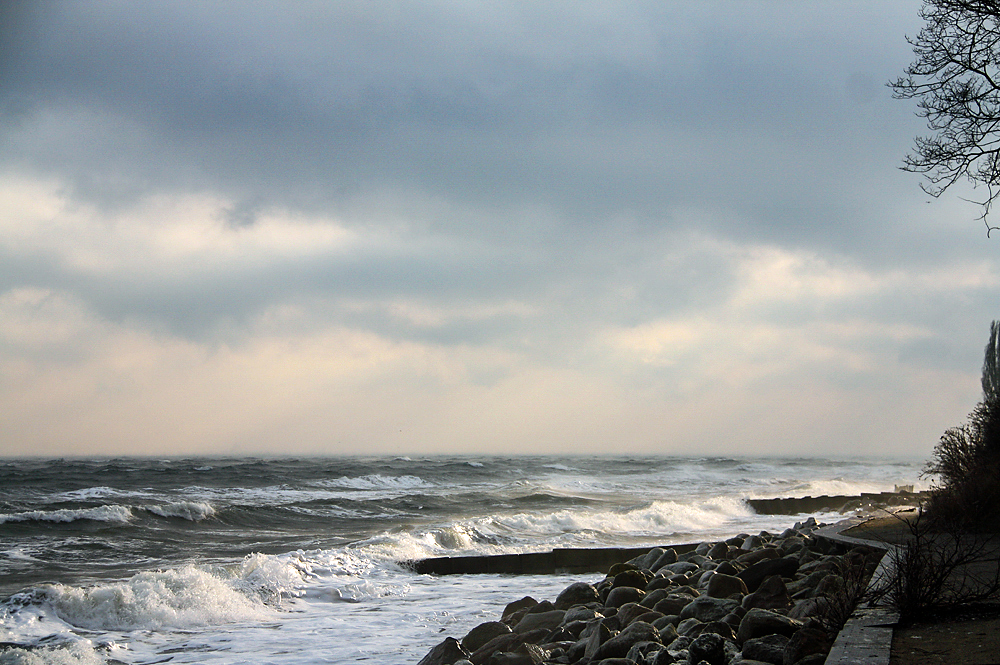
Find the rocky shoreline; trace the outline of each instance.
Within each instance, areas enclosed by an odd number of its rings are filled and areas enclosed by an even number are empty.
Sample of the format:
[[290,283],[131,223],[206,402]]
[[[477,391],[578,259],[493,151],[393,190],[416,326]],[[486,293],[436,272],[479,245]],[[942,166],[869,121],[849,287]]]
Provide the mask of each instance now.
[[840,624],[852,610],[855,590],[863,587],[882,553],[863,547],[849,548],[814,534],[821,525],[811,518],[779,534],[742,534],[724,541],[699,543],[695,548],[652,548],[626,562],[614,564],[600,583],[574,582],[551,601],[525,597],[508,604],[499,620],[482,623],[460,639],[450,637],[431,649],[418,665],[538,665],[542,664],[615,665],[663,665],[680,662],[692,665],[817,665],[824,662]]

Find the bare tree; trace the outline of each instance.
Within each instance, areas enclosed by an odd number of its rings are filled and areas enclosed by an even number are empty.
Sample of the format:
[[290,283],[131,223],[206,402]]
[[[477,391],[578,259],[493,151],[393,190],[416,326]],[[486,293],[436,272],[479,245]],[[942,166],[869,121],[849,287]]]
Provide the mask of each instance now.
[[989,341],[985,348],[982,376],[983,401],[994,406],[1000,405],[1000,321],[993,320],[991,324]]
[[889,84],[898,99],[917,99],[920,116],[925,118],[932,135],[916,138],[914,151],[904,159],[904,170],[923,174],[927,180],[921,187],[935,198],[963,178],[976,186],[985,185],[987,192],[985,200],[976,202],[983,206],[982,219],[987,227],[987,234],[998,227],[990,226],[987,217],[994,201],[1000,194],[1000,0],[926,0],[919,14],[927,23],[915,38],[907,38],[917,59],[906,69],[906,75]]

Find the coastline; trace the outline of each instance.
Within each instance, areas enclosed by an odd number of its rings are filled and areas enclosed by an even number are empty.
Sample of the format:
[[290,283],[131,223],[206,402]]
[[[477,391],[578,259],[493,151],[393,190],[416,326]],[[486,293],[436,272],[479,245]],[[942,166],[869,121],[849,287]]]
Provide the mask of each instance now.
[[[813,517],[778,534],[744,534],[722,541],[633,549],[563,551],[547,553],[548,557],[618,560],[606,569],[606,578],[596,584],[575,582],[555,599],[538,601],[529,596],[507,606],[500,620],[478,625],[462,638],[449,637],[429,651],[419,665],[489,665],[493,663],[645,663],[698,662],[704,649],[712,650],[715,663],[786,662],[814,665],[824,662],[837,634],[831,631],[833,616],[846,610],[831,605],[852,603],[859,583],[867,584],[867,576],[849,573],[861,566],[869,576],[885,550],[828,538]],[[466,557],[466,561],[407,562],[416,571],[449,574],[472,572],[537,572],[541,555],[516,555],[492,562],[489,557]],[[873,510],[917,501],[917,495],[890,493]],[[845,497],[805,497],[811,504],[823,507],[842,502]],[[784,510],[804,499],[767,501],[772,510]],[[495,635],[482,644],[478,637],[484,631]]]

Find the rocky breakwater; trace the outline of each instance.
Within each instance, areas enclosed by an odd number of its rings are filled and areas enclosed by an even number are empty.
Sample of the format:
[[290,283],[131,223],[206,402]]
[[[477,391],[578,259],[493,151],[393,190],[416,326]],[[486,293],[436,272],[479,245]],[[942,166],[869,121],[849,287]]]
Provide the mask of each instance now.
[[815,665],[824,662],[842,616],[851,594],[844,591],[852,584],[863,584],[878,558],[863,548],[849,550],[812,534],[818,526],[812,518],[780,534],[739,535],[724,541],[700,543],[695,550],[680,555],[672,548],[654,548],[630,561],[613,565],[604,579],[596,583],[574,582],[552,601],[526,597],[508,604],[499,620],[479,624],[460,640],[450,637],[433,648],[418,665],[534,665],[545,664],[662,665],[681,662],[693,665]]

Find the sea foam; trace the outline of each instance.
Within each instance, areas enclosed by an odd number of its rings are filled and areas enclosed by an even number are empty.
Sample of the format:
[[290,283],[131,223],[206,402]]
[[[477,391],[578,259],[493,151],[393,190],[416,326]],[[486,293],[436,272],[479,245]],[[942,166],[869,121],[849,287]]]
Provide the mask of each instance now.
[[58,584],[39,587],[46,600],[60,619],[74,626],[95,630],[155,630],[165,628],[186,628],[215,624],[262,620],[272,616],[272,611],[259,600],[240,592],[218,576],[193,565],[164,571],[140,572],[127,581],[82,588]]

